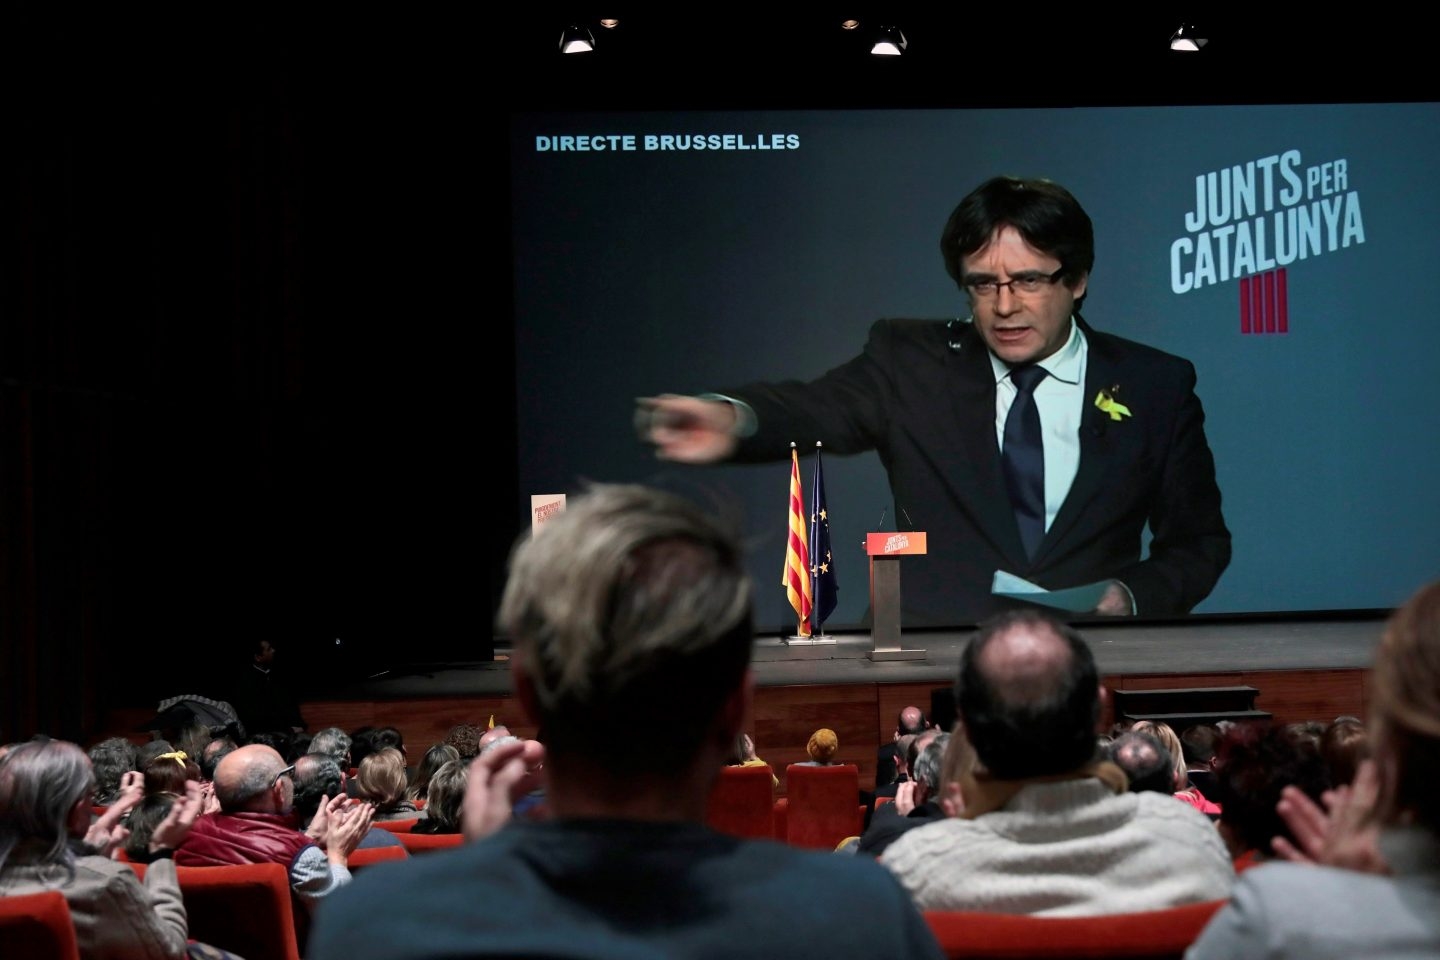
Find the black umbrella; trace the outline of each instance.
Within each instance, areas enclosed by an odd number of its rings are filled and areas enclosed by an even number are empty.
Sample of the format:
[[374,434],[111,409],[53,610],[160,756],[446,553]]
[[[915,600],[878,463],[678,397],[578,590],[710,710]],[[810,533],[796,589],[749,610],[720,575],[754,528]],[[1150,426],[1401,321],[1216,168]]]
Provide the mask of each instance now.
[[156,717],[137,726],[136,730],[182,730],[197,723],[208,727],[212,735],[236,732],[242,725],[235,710],[229,703],[197,695],[182,695],[159,701]]

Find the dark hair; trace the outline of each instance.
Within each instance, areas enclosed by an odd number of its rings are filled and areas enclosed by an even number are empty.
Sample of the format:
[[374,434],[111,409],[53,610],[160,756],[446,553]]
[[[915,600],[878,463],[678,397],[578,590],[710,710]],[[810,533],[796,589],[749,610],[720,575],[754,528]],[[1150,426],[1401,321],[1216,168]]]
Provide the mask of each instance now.
[[123,774],[136,769],[137,748],[130,740],[119,737],[112,737],[101,741],[90,748],[88,752],[96,782],[95,802],[104,805],[112,803],[117,797]]
[[[978,759],[991,774],[1000,779],[1015,779],[1069,772],[1094,759],[1097,748],[1096,732],[1099,717],[1098,672],[1091,650],[1077,631],[1041,611],[1020,609],[1003,612],[984,623],[962,652],[956,691],[957,708]],[[981,653],[992,641],[1015,630],[1051,633],[1066,644],[1069,657],[1052,672],[1042,696],[1008,689],[1003,678],[987,676],[980,664]]]
[[1283,787],[1294,785],[1319,805],[1323,792],[1331,787],[1327,767],[1316,745],[1303,731],[1291,726],[1266,723],[1239,724],[1226,733],[1219,747],[1215,778],[1215,802],[1221,806],[1219,821],[1238,845],[1269,856],[1273,837],[1282,836],[1294,842],[1295,838],[1275,809]]
[[462,812],[467,781],[467,765],[464,761],[452,760],[445,763],[434,773],[427,790],[426,817],[417,826],[425,826],[422,832],[439,833],[459,833],[461,829]]
[[385,726],[374,730],[371,736],[372,752],[387,748],[395,748],[403,754],[405,751],[404,746],[403,735],[399,729],[393,726]]
[[343,789],[343,777],[339,764],[329,755],[322,753],[310,753],[296,760],[292,779],[294,785],[293,808],[302,825],[309,825],[323,799],[336,797]]
[[186,781],[202,779],[199,765],[187,757],[161,755],[150,760],[143,769],[145,794],[169,793],[177,795],[184,795]]
[[366,757],[377,750],[374,738],[377,729],[372,726],[364,726],[351,731],[349,748],[352,768],[358,769]]
[[1369,739],[1367,730],[1362,722],[1354,718],[1340,718],[1330,724],[1322,735],[1320,749],[1329,769],[1331,782],[1336,786],[1352,783],[1359,762],[1369,756]]
[[1218,728],[1211,724],[1200,723],[1186,728],[1180,736],[1184,760],[1189,765],[1207,765],[1213,760],[1220,735]]
[[232,737],[227,735],[213,738],[202,748],[198,761],[203,779],[208,781],[214,779],[215,769],[222,758],[238,746]]
[[1120,734],[1109,743],[1107,749],[1107,757],[1125,772],[1129,781],[1129,792],[1151,791],[1172,794],[1175,790],[1172,756],[1169,751],[1157,736],[1146,731],[1131,730]]
[[138,805],[129,813],[125,822],[130,832],[124,844],[125,853],[133,862],[150,863],[154,858],[149,849],[149,844],[155,829],[167,816],[178,798],[176,794],[168,792],[157,792],[144,797]]
[[467,762],[474,759],[479,753],[479,739],[481,732],[477,726],[467,723],[460,723],[452,726],[447,732],[443,742],[455,748],[459,754],[461,760]]
[[1063,281],[1071,287],[1092,269],[1094,258],[1093,225],[1088,215],[1069,191],[1050,180],[998,176],[986,181],[964,198],[951,214],[942,233],[940,245],[946,271],[964,291],[963,258],[983,248],[1001,227],[1013,227],[1030,246],[1060,261]]
[[406,792],[405,797],[410,800],[425,800],[429,784],[437,770],[449,761],[460,759],[458,750],[454,746],[444,743],[436,743],[426,751]]

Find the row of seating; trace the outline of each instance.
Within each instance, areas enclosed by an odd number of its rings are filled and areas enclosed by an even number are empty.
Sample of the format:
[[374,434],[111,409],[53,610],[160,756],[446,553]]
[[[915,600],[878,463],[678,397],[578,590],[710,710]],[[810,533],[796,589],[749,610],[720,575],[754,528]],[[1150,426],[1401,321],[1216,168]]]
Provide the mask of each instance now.
[[[1212,901],[1156,911],[1098,917],[1054,918],[958,911],[929,911],[924,916],[948,958],[977,960],[1096,960],[1113,957],[1128,960],[1178,960],[1224,901]],[[247,956],[299,960],[285,869],[277,863],[252,866],[189,868],[182,884],[194,938]],[[80,960],[68,906],[59,892],[0,898],[0,938],[8,955],[46,960]],[[213,897],[200,895],[202,891],[219,893]]]
[[856,765],[810,766],[797,764],[787,767],[786,778],[787,796],[775,800],[770,766],[725,766],[708,799],[706,822],[719,831],[746,838],[771,838],[802,847],[832,850],[843,840],[859,835],[867,807],[859,802],[859,773]]

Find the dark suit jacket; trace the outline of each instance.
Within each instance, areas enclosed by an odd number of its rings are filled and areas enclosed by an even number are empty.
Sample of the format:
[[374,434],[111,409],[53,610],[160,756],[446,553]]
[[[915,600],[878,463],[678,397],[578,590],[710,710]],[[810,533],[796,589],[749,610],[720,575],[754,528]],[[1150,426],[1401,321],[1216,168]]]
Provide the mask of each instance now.
[[[735,459],[745,463],[788,459],[791,441],[806,449],[819,440],[828,455],[849,455],[875,449],[888,473],[897,518],[907,518],[928,535],[928,555],[904,558],[901,593],[906,626],[947,626],[976,622],[1012,603],[990,594],[993,573],[1003,569],[1054,590],[1114,578],[1129,586],[1141,617],[1185,613],[1209,594],[1229,561],[1231,549],[1192,363],[1132,341],[1096,332],[1079,319],[1089,345],[1079,468],[1067,498],[1032,561],[1025,556],[1006,489],[995,427],[995,380],[985,343],[967,322],[887,319],[874,324],[862,354],[810,383],[755,384],[725,392],[755,410],[758,432],[742,440]],[[1101,389],[1110,390],[1132,413],[1118,422],[1093,404]],[[1148,525],[1153,536],[1142,560],[1142,535]]]

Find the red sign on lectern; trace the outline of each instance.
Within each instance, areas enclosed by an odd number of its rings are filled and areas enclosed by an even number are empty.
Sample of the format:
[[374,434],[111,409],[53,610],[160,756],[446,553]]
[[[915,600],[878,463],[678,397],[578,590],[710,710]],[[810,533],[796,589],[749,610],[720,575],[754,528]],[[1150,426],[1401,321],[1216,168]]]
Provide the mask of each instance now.
[[869,532],[866,541],[866,553],[872,557],[885,556],[921,555],[927,554],[927,536],[925,532]]

